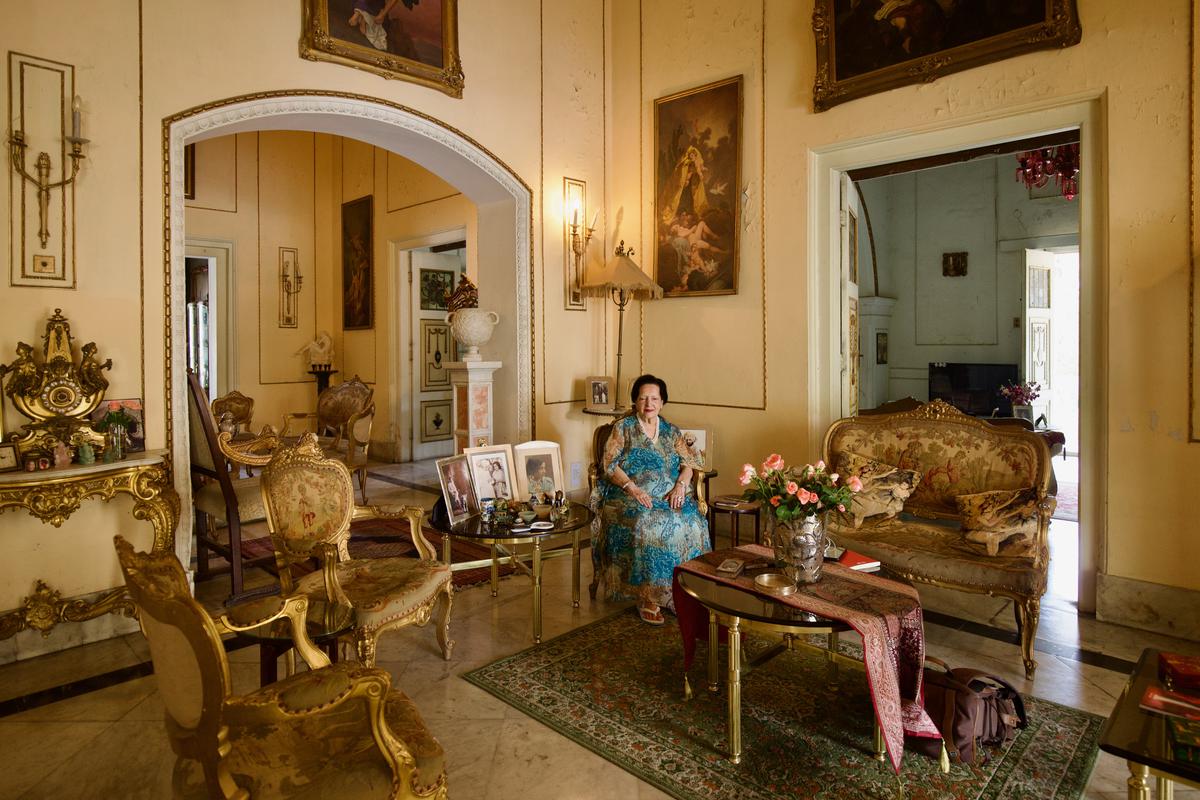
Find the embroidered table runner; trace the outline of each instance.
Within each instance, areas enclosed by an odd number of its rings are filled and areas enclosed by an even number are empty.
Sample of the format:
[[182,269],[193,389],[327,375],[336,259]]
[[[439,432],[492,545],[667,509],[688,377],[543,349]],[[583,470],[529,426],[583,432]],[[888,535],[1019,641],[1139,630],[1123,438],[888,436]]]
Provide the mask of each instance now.
[[[795,593],[784,597],[759,592],[752,577],[744,574],[732,579],[716,574],[716,566],[729,557],[747,560],[773,560],[772,549],[757,545],[746,546],[709,553],[680,565],[677,569],[736,587],[769,601],[785,604],[827,619],[845,622],[861,635],[868,686],[893,767],[899,773],[904,734],[927,738],[942,738],[922,706],[922,672],[924,660],[923,618],[917,591],[910,585],[846,568],[836,563],[826,563],[817,584],[800,584]],[[676,579],[672,588],[685,652],[685,670],[694,658],[695,640],[707,636],[707,614],[701,603],[681,589]]]

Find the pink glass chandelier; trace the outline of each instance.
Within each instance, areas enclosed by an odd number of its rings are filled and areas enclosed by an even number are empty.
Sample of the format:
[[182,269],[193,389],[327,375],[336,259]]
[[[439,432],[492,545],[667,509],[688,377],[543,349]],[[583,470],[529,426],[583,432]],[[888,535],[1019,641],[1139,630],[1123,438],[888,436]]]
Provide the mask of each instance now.
[[1030,188],[1041,188],[1046,186],[1050,179],[1054,178],[1063,197],[1068,200],[1072,200],[1078,195],[1079,143],[1069,143],[1054,148],[1048,147],[1027,151],[1017,155],[1018,166],[1016,170],[1016,180],[1023,183]]

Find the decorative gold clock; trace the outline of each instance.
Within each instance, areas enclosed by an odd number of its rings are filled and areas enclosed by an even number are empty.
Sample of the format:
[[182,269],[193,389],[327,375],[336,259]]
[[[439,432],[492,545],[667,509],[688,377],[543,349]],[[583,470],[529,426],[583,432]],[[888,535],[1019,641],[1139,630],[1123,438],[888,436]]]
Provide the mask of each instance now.
[[59,308],[48,320],[43,338],[42,363],[37,363],[33,346],[23,342],[17,343],[17,360],[7,365],[0,364],[0,382],[7,376],[4,391],[16,409],[33,421],[22,426],[24,432],[10,437],[22,453],[35,449],[51,451],[58,440],[75,447],[85,441],[103,445],[103,436],[92,429],[89,416],[102,402],[108,382],[102,371],[112,368],[111,358],[101,362],[96,358],[97,347],[94,342],[84,343],[77,361],[73,352],[70,325]]

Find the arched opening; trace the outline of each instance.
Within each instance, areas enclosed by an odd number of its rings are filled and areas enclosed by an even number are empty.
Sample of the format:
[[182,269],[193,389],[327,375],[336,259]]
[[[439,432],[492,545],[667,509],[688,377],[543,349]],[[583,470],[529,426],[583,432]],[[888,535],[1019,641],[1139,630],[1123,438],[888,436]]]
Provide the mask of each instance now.
[[[331,134],[365,142],[408,158],[461,190],[477,206],[478,256],[478,284],[484,304],[501,315],[487,354],[506,365],[496,376],[494,408],[497,440],[530,439],[533,419],[531,190],[516,174],[478,143],[428,116],[401,106],[359,95],[292,91],[229,98],[185,111],[164,120],[163,133],[165,164],[164,212],[168,221],[168,239],[164,251],[168,276],[167,355],[170,408],[167,436],[172,444],[176,484],[185,510],[190,507],[186,389],[184,294],[185,255],[183,154],[185,144],[209,138],[253,131],[289,130]],[[177,554],[184,564],[190,563],[192,520],[185,512],[176,540]]]

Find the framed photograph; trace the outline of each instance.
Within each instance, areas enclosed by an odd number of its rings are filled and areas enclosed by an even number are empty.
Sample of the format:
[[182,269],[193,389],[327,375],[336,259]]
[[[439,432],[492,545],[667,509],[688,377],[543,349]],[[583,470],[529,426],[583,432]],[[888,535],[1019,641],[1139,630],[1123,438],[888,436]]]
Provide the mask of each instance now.
[[447,297],[453,291],[456,272],[452,270],[419,269],[420,310],[426,310],[443,311],[447,310]]
[[476,515],[480,513],[480,507],[471,478],[467,455],[460,454],[455,456],[437,460],[436,465],[441,487],[449,518],[452,525]]
[[560,447],[556,442],[534,441],[518,445],[513,448],[519,499],[527,499],[533,494],[548,493],[552,498],[556,491],[563,491],[565,496],[567,489],[563,476]]
[[680,434],[685,444],[693,457],[697,459],[705,471],[713,470],[714,459],[713,454],[713,433],[710,429],[698,428],[680,428]]
[[373,197],[369,195],[342,204],[342,249],[343,329],[348,330],[372,329],[373,325]]
[[655,256],[655,276],[667,297],[737,294],[740,207],[741,126],[743,103],[743,76],[738,76],[654,100],[655,215],[658,245]]
[[513,451],[509,444],[465,448],[463,453],[468,459],[472,478],[477,497],[512,500],[519,499],[513,471]]
[[585,408],[589,410],[606,410],[610,411],[614,408],[616,399],[614,395],[614,379],[609,376],[592,376],[587,378],[585,383],[586,399]]
[[1075,0],[1044,0],[997,3],[934,3],[922,0],[816,0],[813,16],[817,65],[814,87],[814,109],[819,112],[846,101],[909,84],[928,82],[942,76],[1036,50],[1062,48],[1079,43],[1082,35]]
[[455,98],[462,98],[464,79],[458,49],[457,0],[422,0],[418,2],[387,0],[302,0],[300,56],[309,60],[331,62],[367,71],[388,78],[408,81],[439,90]]
[[14,471],[21,469],[21,460],[19,456],[18,448],[15,443],[0,444],[0,473]]
[[109,414],[122,415],[130,421],[126,422],[127,432],[129,439],[128,452],[140,452],[145,450],[145,434],[143,418],[143,406],[141,398],[132,398],[128,399],[106,399],[95,409],[91,413],[90,417],[93,429],[102,432],[107,429],[107,420],[117,420]]
[[447,390],[451,387],[450,376],[445,364],[457,360],[457,343],[453,340],[448,323],[437,319],[420,319],[421,352],[420,387],[421,392]]

